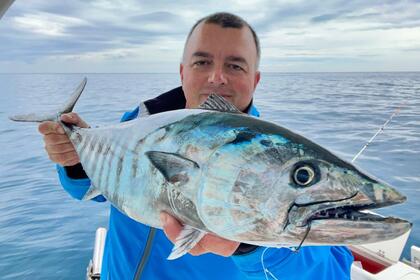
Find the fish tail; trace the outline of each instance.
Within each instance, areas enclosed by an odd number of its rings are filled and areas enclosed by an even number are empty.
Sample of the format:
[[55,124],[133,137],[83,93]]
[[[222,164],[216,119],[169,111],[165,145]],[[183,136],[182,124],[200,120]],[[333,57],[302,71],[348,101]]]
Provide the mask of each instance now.
[[9,116],[9,120],[20,122],[36,122],[53,121],[57,121],[62,114],[73,112],[72,111],[74,107],[85,87],[87,82],[86,76],[81,82],[74,92],[66,102],[63,106],[54,112],[44,113],[34,113]]

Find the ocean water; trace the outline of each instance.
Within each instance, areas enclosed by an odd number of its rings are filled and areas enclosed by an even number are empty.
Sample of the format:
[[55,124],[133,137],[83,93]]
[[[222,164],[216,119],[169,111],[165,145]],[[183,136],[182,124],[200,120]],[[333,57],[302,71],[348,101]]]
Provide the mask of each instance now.
[[[56,175],[54,164],[50,162],[43,148],[43,142],[36,125],[13,123],[6,117],[18,113],[51,110],[64,102],[84,76],[88,76],[88,84],[75,109],[92,125],[117,123],[123,112],[135,107],[140,101],[154,96],[179,85],[179,76],[174,74],[0,74],[0,279],[82,279],[92,252],[95,231],[98,226],[107,226],[109,204],[105,203],[81,202],[73,199],[61,188]],[[350,161],[354,156],[396,109],[401,106],[401,111],[355,163],[364,170],[390,183],[407,196],[408,202],[377,211],[383,214],[399,216],[415,223],[403,256],[409,258],[409,246],[420,243],[420,73],[264,73],[255,95],[255,102],[263,118],[277,123],[304,135]]]

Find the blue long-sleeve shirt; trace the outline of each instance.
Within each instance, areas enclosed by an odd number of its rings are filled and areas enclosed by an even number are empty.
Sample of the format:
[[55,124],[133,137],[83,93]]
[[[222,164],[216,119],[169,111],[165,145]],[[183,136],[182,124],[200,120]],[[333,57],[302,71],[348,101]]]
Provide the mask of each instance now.
[[[188,254],[178,259],[170,261],[166,259],[170,252],[173,245],[166,237],[162,230],[156,230],[150,253],[141,275],[140,279],[276,279],[350,279],[350,269],[353,259],[351,253],[346,247],[332,246],[313,246],[303,247],[296,253],[287,248],[268,248],[260,247],[250,253],[228,257],[224,257],[212,254],[207,254],[199,256],[192,256]],[[145,254],[146,241],[151,232],[151,228],[135,221],[121,213],[111,205],[107,238],[106,240],[101,279],[134,279],[138,266]],[[73,179],[67,176],[66,171],[62,166],[57,166],[59,177],[64,189],[74,198],[81,199],[90,187],[90,179]],[[125,113],[120,121],[126,121],[136,118],[139,113],[139,106],[135,110]],[[258,111],[252,105],[248,113],[255,116],[259,116]],[[93,199],[97,201],[105,201],[104,197],[100,196]],[[263,254],[263,263],[260,259]]]

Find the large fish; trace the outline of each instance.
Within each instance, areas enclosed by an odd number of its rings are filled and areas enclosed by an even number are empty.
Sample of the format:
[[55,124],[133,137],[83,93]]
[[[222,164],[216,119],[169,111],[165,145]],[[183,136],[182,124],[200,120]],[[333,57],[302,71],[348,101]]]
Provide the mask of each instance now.
[[[217,95],[211,95],[199,109],[184,109],[146,116],[120,124],[98,128],[79,128],[61,123],[76,149],[84,169],[93,183],[84,199],[88,199],[101,194],[122,212],[137,221],[160,229],[159,212],[165,211],[177,217],[185,226],[179,237],[169,258],[176,258],[188,252],[205,234],[210,232],[231,240],[258,245],[275,247],[299,245],[304,240],[304,245],[349,244],[370,243],[394,238],[408,231],[412,223],[397,218],[380,216],[362,211],[405,202],[405,197],[385,183],[373,178],[319,145],[281,126],[241,113],[232,105]],[[86,83],[85,79],[64,107],[54,115],[24,115],[12,117],[15,121],[33,121],[58,120],[61,113],[71,112]]]

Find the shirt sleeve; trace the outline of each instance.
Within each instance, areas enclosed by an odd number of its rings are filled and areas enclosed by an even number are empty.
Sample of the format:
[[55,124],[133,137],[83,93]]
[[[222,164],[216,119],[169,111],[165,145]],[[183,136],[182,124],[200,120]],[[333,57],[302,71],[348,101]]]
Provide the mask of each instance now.
[[[81,179],[76,179],[70,178],[67,174],[65,169],[63,166],[57,165],[56,167],[57,169],[60,182],[66,192],[67,192],[74,198],[80,200],[82,200],[84,196],[90,187],[91,183],[89,178]],[[104,197],[100,195],[92,199],[93,200],[98,202],[102,202],[106,201],[105,197]]]
[[297,253],[287,248],[274,248],[260,247],[248,254],[232,256],[232,259],[238,268],[249,280],[270,279],[286,279],[290,280],[305,279],[317,279],[321,280],[338,279],[346,279],[350,280],[350,274],[353,257],[349,249],[342,246],[308,246],[300,248]]
[[[64,167],[60,165],[56,165],[57,170],[59,179],[62,186],[65,191],[69,193],[71,197],[76,198],[74,199],[82,200],[84,196],[90,187],[91,186],[91,182],[89,178],[78,179],[74,179],[69,177]],[[133,111],[127,112],[122,116],[121,121],[122,122],[126,121],[131,120],[137,117],[139,113],[139,107],[136,107]],[[105,197],[101,195],[91,199],[98,202],[102,202],[106,201]]]

